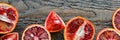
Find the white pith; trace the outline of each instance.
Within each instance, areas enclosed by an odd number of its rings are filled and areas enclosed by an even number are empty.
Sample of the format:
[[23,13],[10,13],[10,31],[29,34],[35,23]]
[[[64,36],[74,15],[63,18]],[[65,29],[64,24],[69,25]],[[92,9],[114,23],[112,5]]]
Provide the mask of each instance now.
[[55,20],[54,22],[55,24],[59,24],[61,22],[59,20]]
[[0,15],[0,20],[10,23],[12,23],[12,19],[11,21],[7,16],[7,13],[2,14],[4,15]]
[[39,38],[35,36],[34,39],[35,40],[39,40]]
[[80,40],[80,37],[84,37],[85,36],[85,32],[84,29],[86,24],[85,20],[84,22],[79,28],[75,35],[75,36],[74,40]]
[[34,35],[32,34],[29,35],[32,37],[34,37]]

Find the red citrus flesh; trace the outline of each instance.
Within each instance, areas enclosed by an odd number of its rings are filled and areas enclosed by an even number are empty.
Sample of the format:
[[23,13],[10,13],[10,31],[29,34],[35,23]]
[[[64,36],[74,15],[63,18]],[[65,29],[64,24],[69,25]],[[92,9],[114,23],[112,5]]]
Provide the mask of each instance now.
[[22,40],[51,40],[50,33],[46,30],[48,29],[46,29],[42,26],[37,24],[33,24],[29,26],[24,30],[24,31],[22,35]]
[[98,34],[96,38],[96,40],[120,40],[120,34],[117,30],[110,28],[106,28],[102,30],[98,33]]
[[95,32],[93,24],[86,19],[85,19],[81,17],[76,17],[74,18],[69,21],[68,22],[66,26],[65,25],[64,36],[65,40],[93,40],[94,32]]
[[65,25],[62,19],[53,11],[51,11],[46,19],[45,24],[46,29],[50,32],[57,32],[61,30],[65,27]]
[[12,32],[14,33],[9,33],[1,37],[0,40],[18,40],[19,36],[20,35],[16,32]]
[[117,10],[116,10],[112,17],[112,23],[114,28],[118,30],[120,30],[120,8]]
[[18,21],[18,13],[16,9],[12,6],[8,4],[4,3],[0,3],[0,34],[3,34],[8,33],[14,30],[14,28],[15,28]]

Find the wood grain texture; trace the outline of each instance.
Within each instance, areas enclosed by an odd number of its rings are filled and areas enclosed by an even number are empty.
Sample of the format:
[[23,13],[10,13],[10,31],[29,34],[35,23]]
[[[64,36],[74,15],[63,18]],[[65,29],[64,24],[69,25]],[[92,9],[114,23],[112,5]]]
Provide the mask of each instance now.
[[[19,13],[20,19],[19,17],[19,21],[15,30],[16,31],[18,31],[20,35],[20,40],[21,38],[21,36],[23,31],[26,27],[27,25],[34,24],[40,24],[44,25],[44,22],[49,12],[52,10],[56,11],[59,16],[60,14],[60,17],[65,21],[63,22],[67,23],[67,21],[74,17],[79,16],[81,16],[91,21],[95,26],[95,31],[96,31],[95,33],[94,40],[96,39],[96,35],[101,29],[106,28],[113,28],[112,25],[111,21],[112,15],[116,9],[120,7],[120,0],[7,0],[2,2],[7,2],[7,3],[12,5],[15,6]],[[63,31],[56,33],[51,33],[52,36],[52,40],[64,40],[63,33]],[[1,0],[0,0],[1,2],[3,1]]]

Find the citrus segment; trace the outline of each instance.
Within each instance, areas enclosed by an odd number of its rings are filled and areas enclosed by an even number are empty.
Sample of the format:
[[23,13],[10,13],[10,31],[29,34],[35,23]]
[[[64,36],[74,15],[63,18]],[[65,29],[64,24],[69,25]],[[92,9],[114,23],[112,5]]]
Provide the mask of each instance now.
[[114,29],[110,28],[106,28],[102,30],[98,33],[96,40],[120,40],[120,33],[118,33],[118,31]]
[[94,31],[95,32],[93,24],[87,20],[81,17],[76,17],[74,18],[69,21],[68,22],[65,28],[64,34],[65,40],[92,40],[94,35]]
[[8,4],[4,3],[0,3],[0,34],[3,34],[8,33],[14,30],[14,28],[15,28],[18,21],[18,13],[16,9],[12,6]]
[[43,26],[36,24],[35,24],[28,26],[24,31],[22,36],[22,40],[51,40],[50,34]]
[[19,34],[16,32],[12,32],[14,33],[9,33],[5,35],[3,35],[0,39],[1,40],[18,40],[19,38]]
[[118,30],[120,30],[120,9],[118,9],[114,12],[116,13],[113,13],[112,20],[113,27]]
[[57,32],[63,29],[65,25],[62,19],[53,11],[51,11],[46,19],[45,24],[46,29],[50,32]]

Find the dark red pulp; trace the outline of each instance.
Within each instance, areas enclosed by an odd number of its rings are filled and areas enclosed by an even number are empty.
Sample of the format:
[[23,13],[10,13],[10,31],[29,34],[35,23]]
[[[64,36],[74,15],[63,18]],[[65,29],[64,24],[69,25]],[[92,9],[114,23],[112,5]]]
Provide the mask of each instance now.
[[[87,22],[84,20],[79,18],[75,18],[77,19],[74,19],[70,22],[69,23],[67,27],[66,33],[70,33],[69,34],[70,39],[73,39],[76,33],[80,27],[81,26],[83,26],[81,25],[85,23],[83,22]],[[85,28],[84,27],[85,34],[83,39],[81,36],[80,40],[87,40],[92,38],[94,31],[93,30],[95,29],[92,28],[92,24],[87,24],[89,23],[85,24]]]
[[18,39],[18,35],[16,34],[9,34],[5,36],[1,39],[4,40],[17,40]]
[[6,9],[4,8],[0,8],[0,15],[2,15],[6,14],[9,19],[14,21],[15,19],[16,13],[15,15],[16,11],[14,9],[10,8]]
[[[0,15],[3,15],[1,16],[0,17],[4,18],[2,16],[6,17],[12,21],[10,22],[14,22],[16,19],[16,11],[14,9],[10,8],[6,8],[2,6],[1,8],[0,6]],[[5,24],[9,27],[5,27],[7,28],[3,30],[4,29],[0,29],[0,32],[9,31],[12,27],[14,24],[15,23],[9,23],[5,21],[0,19],[0,23],[1,22],[7,23]],[[2,27],[4,26],[0,26],[0,28]]]
[[46,31],[42,28],[37,26],[36,26],[32,28],[29,28],[29,29],[25,31],[25,36],[24,34],[23,40],[36,40],[34,39],[39,40],[49,40],[49,36]]
[[119,30],[120,30],[120,10],[115,14],[114,23],[115,23],[115,27]]
[[120,40],[120,37],[116,32],[112,31],[107,30],[109,31],[105,31],[100,35],[98,40]]
[[46,22],[46,26],[49,31],[55,31],[53,30],[63,29],[64,27],[64,23],[63,25],[62,21],[58,15],[53,12],[52,11],[48,17],[48,20]]

